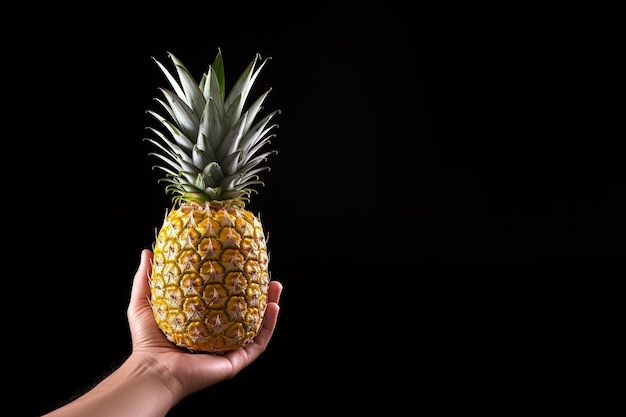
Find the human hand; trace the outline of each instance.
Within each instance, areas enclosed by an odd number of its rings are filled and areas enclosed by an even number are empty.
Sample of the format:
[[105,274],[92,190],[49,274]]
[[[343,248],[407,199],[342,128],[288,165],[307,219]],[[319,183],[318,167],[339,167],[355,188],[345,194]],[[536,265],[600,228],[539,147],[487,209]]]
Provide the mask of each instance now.
[[182,398],[216,383],[233,377],[259,357],[266,349],[276,326],[279,309],[279,300],[282,290],[282,284],[276,280],[269,283],[268,302],[262,327],[253,342],[244,348],[220,355],[197,353],[192,353],[175,345],[166,339],[156,323],[150,303],[149,277],[151,273],[152,252],[146,249],[142,251],[140,265],[135,275],[127,313],[133,346],[129,359],[140,361],[150,369],[159,369],[155,372],[176,398]]

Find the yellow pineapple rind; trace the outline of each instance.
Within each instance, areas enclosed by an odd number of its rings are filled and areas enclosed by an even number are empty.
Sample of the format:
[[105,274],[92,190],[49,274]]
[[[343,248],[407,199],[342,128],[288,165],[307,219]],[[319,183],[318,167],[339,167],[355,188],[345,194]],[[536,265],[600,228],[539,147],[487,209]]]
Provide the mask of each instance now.
[[152,274],[150,282],[152,307],[156,322],[168,340],[191,351],[221,353],[242,348],[251,343],[260,330],[267,303],[267,294],[269,283],[269,260],[263,227],[259,218],[245,208],[243,202],[233,200],[225,202],[186,203],[168,213],[155,241]]

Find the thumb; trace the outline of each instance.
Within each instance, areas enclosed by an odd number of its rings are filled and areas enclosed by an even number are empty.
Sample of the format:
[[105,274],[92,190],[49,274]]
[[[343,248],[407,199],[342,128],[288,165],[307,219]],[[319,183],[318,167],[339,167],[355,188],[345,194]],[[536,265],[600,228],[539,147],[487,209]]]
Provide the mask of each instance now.
[[144,249],[141,254],[140,263],[134,277],[129,306],[129,313],[132,311],[137,311],[149,303],[150,290],[149,285],[149,281],[152,267],[151,262],[153,258],[152,252],[148,249]]

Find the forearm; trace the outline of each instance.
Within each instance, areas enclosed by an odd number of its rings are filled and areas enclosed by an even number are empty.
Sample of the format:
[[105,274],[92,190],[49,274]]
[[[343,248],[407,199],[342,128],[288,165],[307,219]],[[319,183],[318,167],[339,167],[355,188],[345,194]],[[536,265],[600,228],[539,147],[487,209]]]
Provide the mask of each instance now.
[[157,370],[147,367],[130,358],[126,362],[92,389],[74,401],[44,416],[47,417],[164,417],[177,401],[163,383],[161,378],[154,374]]

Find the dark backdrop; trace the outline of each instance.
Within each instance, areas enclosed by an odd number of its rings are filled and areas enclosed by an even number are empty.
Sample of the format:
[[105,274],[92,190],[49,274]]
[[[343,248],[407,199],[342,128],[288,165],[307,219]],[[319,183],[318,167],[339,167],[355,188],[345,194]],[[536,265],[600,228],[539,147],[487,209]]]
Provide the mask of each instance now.
[[372,406],[399,407],[533,408],[537,400],[554,399],[553,404],[593,405],[600,369],[609,370],[618,279],[624,279],[624,181],[622,112],[616,104],[618,64],[611,13],[578,10],[406,9],[383,3],[365,7],[306,5],[270,11],[264,7],[221,8],[205,5],[93,10],[68,23],[53,22],[29,56],[39,62],[31,83],[42,85],[46,112],[52,112],[54,137],[40,147],[50,155],[44,174],[55,178],[49,199],[63,220],[55,223],[55,242],[45,245],[46,281],[38,295],[37,337],[27,344],[38,352],[24,387],[37,393],[30,415],[41,413],[87,388],[124,359],[131,349],[125,313],[131,283],[142,249],[150,247],[170,201],[158,179],[144,127],[155,124],[144,110],[156,108],[157,88],[166,84],[152,57],[165,61],[170,50],[199,78],[221,47],[230,83],[257,53],[272,57],[256,84],[257,93],[273,88],[264,108],[281,110],[270,170],[249,207],[260,213],[270,237],[272,277],[285,285],[277,331],[265,355],[234,379],[187,398],[171,412],[171,416],[248,412],[259,407],[267,411],[348,411]]

